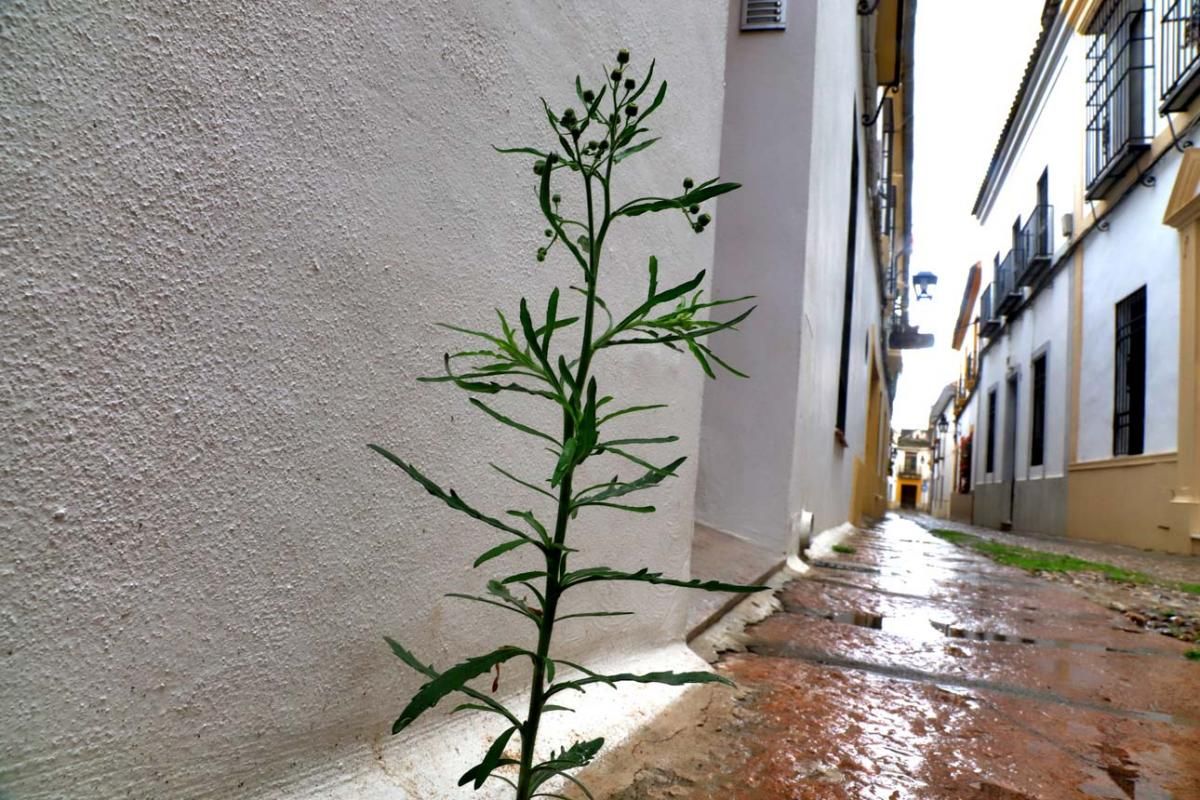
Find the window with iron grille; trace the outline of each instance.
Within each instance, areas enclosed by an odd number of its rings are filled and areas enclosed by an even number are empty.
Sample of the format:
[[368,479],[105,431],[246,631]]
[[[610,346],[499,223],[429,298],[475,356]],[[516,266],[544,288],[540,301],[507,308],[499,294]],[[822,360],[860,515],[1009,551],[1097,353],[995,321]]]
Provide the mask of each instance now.
[[1042,354],[1033,361],[1032,368],[1031,432],[1030,455],[1030,466],[1043,466],[1044,460],[1046,394],[1047,360],[1046,354]]
[[1113,455],[1135,455],[1144,453],[1146,366],[1146,290],[1144,286],[1116,304],[1116,328],[1114,378]]
[[909,474],[913,474],[918,471],[917,458],[917,454],[908,451],[905,455],[904,473]]
[[991,474],[995,472],[995,445],[996,437],[995,432],[997,412],[997,392],[994,388],[988,394],[986,443],[985,448],[985,473]]
[[1174,0],[1168,3],[1162,19],[1161,35],[1162,39],[1160,80],[1161,112],[1184,111],[1200,90],[1200,0]]
[[1087,199],[1095,199],[1102,195],[1149,144],[1152,137],[1153,109],[1147,107],[1151,95],[1146,86],[1153,70],[1153,47],[1152,0],[1105,0],[1091,29],[1092,40],[1087,59]]

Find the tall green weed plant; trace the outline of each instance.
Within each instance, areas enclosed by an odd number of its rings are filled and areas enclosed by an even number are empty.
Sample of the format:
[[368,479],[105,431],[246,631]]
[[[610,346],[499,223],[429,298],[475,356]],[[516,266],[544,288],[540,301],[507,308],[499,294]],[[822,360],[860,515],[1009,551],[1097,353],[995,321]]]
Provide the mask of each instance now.
[[[491,779],[511,785],[517,800],[563,797],[550,789],[559,777],[592,797],[572,773],[592,762],[604,743],[602,738],[580,741],[558,751],[539,754],[537,744],[544,714],[568,711],[569,696],[598,684],[613,687],[625,682],[678,685],[729,681],[710,672],[657,672],[645,674],[603,674],[551,654],[555,626],[573,619],[631,614],[623,610],[559,614],[562,596],[599,582],[638,582],[720,592],[752,592],[764,587],[670,578],[646,568],[625,571],[601,565],[576,565],[585,555],[570,545],[571,522],[598,507],[645,515],[656,509],[634,497],[675,476],[685,459],[658,460],[646,449],[675,443],[677,436],[614,438],[606,434],[612,422],[629,415],[652,413],[667,406],[627,400],[625,405],[602,391],[592,368],[606,350],[635,347],[665,347],[692,355],[710,379],[721,369],[742,375],[713,352],[707,339],[744,321],[754,309],[746,308],[722,323],[708,319],[709,311],[751,299],[703,300],[703,271],[679,285],[660,286],[657,258],[649,256],[645,297],[636,307],[618,312],[601,297],[601,253],[613,227],[656,213],[678,214],[695,233],[703,233],[712,221],[703,204],[738,188],[738,184],[683,179],[681,192],[669,197],[643,196],[618,205],[613,199],[617,167],[655,144],[646,123],[667,97],[666,82],[653,86],[654,63],[640,80],[633,75],[624,49],[595,89],[575,78],[578,107],[555,111],[543,100],[550,147],[497,148],[498,152],[530,158],[537,181],[536,197],[545,222],[545,242],[535,256],[542,263],[561,250],[579,281],[552,291],[539,315],[524,297],[514,318],[498,310],[498,329],[490,332],[444,325],[472,340],[470,347],[444,356],[443,374],[421,380],[450,384],[470,394],[469,403],[501,425],[512,427],[555,455],[552,473],[539,479],[517,475],[515,469],[491,464],[499,474],[554,506],[553,520],[524,509],[509,509],[501,516],[482,512],[382,446],[369,445],[445,504],[502,535],[473,562],[480,569],[524,548],[539,552],[542,568],[492,578],[481,595],[448,595],[517,615],[529,624],[536,641],[529,647],[506,645],[441,670],[423,662],[398,642],[386,639],[396,657],[428,679],[400,713],[391,731],[397,734],[451,694],[464,698],[454,711],[497,715],[504,725],[480,761],[457,780],[478,789]],[[472,683],[508,661],[526,659],[532,667],[528,707],[522,715]],[[511,393],[559,409],[562,427],[551,433],[509,416],[494,407],[494,396]],[[578,471],[585,462],[602,459],[615,463],[620,473],[599,484],[576,486]],[[565,290],[583,295],[582,316],[560,316],[560,298]],[[574,182],[582,193],[577,207],[569,207],[555,188]]]

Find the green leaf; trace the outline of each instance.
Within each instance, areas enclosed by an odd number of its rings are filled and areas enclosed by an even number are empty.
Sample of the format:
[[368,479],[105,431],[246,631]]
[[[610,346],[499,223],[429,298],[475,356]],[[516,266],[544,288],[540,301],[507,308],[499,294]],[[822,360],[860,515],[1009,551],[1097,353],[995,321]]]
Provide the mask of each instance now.
[[572,437],[563,446],[562,450],[551,479],[551,486],[555,487],[560,484],[568,472],[574,465],[575,456],[578,445],[576,438]]
[[371,444],[367,446],[401,468],[412,478],[421,485],[432,495],[441,500],[451,508],[491,526],[526,540],[531,539],[527,534],[496,519],[483,514],[470,506],[458,496],[454,490],[446,491],[420,473],[417,469],[378,445]]
[[703,280],[705,273],[703,270],[690,280],[650,297],[618,324],[614,329],[614,333],[619,333],[642,318],[650,310],[656,306],[675,299],[690,292],[698,286]]
[[469,600],[499,608],[512,613],[516,613],[530,619],[540,626],[541,620],[532,616],[528,613],[509,605],[482,597],[461,593],[451,592],[453,593],[447,593],[443,596],[459,599]]
[[614,155],[613,159],[614,163],[619,163],[630,156],[648,148],[661,139],[661,137],[656,137],[651,139],[645,140],[636,145],[627,148]]
[[511,763],[520,763],[509,759],[503,759],[503,752],[511,738],[518,728],[514,726],[505,730],[493,743],[480,763],[466,772],[459,780],[458,785],[462,786],[469,782],[474,782],[473,789],[478,790],[497,767],[504,761]]
[[[559,293],[559,289],[555,288],[548,298],[545,319],[546,317],[546,323],[544,327],[544,334],[541,343],[541,353],[548,353],[552,334],[555,328],[555,323]],[[544,365],[547,372],[553,373],[547,361]]]
[[526,540],[517,539],[511,541],[505,542],[490,549],[478,557],[472,565],[476,568],[487,562],[521,546],[527,544]]
[[542,616],[541,610],[532,608],[523,600],[512,594],[504,584],[499,581],[491,580],[487,584],[487,589],[489,593],[515,608],[521,611],[532,619],[540,623]]
[[566,573],[562,581],[564,589],[573,586],[596,581],[632,581],[717,592],[750,593],[766,590],[769,586],[735,584],[712,580],[704,581],[697,579],[687,580],[664,578],[661,573],[650,572],[645,568],[632,573],[625,572],[602,566],[588,568]]
[[[412,669],[430,678],[437,679],[442,675],[430,665],[426,665],[420,662],[414,655],[393,639],[385,636],[384,638],[394,654]],[[466,685],[456,689],[461,693],[476,700],[488,710],[503,716],[516,726],[521,724],[517,717],[498,701]]]
[[533,767],[532,788],[536,789],[555,775],[560,775],[578,786],[588,798],[593,798],[590,792],[572,776],[565,771],[571,769],[578,769],[590,764],[604,744],[603,737],[588,741],[575,743],[569,748],[557,753],[551,752],[551,758]]
[[651,405],[634,406],[625,408],[602,417],[597,424],[601,425],[618,417],[628,414],[660,409],[669,407],[668,404],[649,404]]
[[640,85],[633,94],[628,97],[626,102],[635,102],[644,92],[650,83],[654,73],[656,61],[652,60],[651,64],[645,77]]
[[532,528],[536,531],[543,543],[548,545],[553,542],[546,529],[535,516],[531,511],[508,510],[506,513],[514,517],[522,519]]
[[644,475],[630,482],[612,484],[607,488],[595,493],[577,497],[572,504],[573,509],[594,503],[608,500],[652,487],[660,483],[668,477],[673,476],[677,468],[686,461],[686,457],[681,457],[664,468],[648,470]]
[[690,351],[702,368],[705,374],[711,379],[715,379],[716,375],[702,352],[691,339],[687,339],[686,343]]
[[469,402],[489,415],[498,421],[524,433],[546,440],[557,446],[560,442],[552,436],[536,429],[518,422],[496,411],[477,398],[471,397]]
[[493,149],[502,154],[512,154],[516,153],[532,155],[544,160],[548,154],[535,148],[522,147],[508,148],[502,148],[492,145]]
[[598,447],[605,448],[612,446],[635,444],[658,444],[673,443],[679,441],[679,436],[669,435],[671,436],[658,437],[630,438],[613,440],[599,443]]
[[410,725],[423,713],[433,707],[448,694],[462,689],[467,682],[488,672],[496,665],[522,655],[529,655],[527,651],[515,647],[505,646],[483,656],[472,658],[455,665],[421,687],[396,720],[392,728],[392,733],[396,734]]
[[654,99],[648,108],[645,109],[637,118],[639,123],[643,121],[647,118],[661,105],[667,94],[667,83],[663,81]]
[[665,684],[675,686],[694,684],[717,683],[733,687],[733,682],[718,674],[710,672],[685,672],[681,673],[665,671],[641,674],[626,673],[607,675],[590,675],[584,678],[555,684],[547,691],[546,696],[549,697],[560,692],[570,690],[583,691],[585,686],[600,683],[615,687],[616,683],[625,682]]
[[560,622],[567,619],[597,617],[634,615],[637,612],[627,611],[619,611],[615,612],[585,612],[556,616],[556,622]]
[[509,479],[521,485],[547,497],[552,500],[557,500],[557,497],[552,493],[541,488],[536,485],[519,478],[493,463],[488,463],[492,468]]
[[633,217],[648,213],[654,213],[672,209],[681,209],[698,204],[713,197],[730,192],[740,188],[740,184],[734,183],[714,184],[698,187],[687,193],[675,198],[648,198],[638,201],[634,201],[619,208],[613,212],[614,217],[619,215]]

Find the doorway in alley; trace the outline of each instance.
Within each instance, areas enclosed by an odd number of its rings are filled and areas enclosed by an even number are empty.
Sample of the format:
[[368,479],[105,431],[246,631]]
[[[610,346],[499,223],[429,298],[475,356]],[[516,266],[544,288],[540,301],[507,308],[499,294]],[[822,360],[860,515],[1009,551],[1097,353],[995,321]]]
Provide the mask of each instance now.
[[918,487],[913,484],[905,484],[901,486],[900,504],[902,508],[909,509],[915,509],[917,505],[917,497]]

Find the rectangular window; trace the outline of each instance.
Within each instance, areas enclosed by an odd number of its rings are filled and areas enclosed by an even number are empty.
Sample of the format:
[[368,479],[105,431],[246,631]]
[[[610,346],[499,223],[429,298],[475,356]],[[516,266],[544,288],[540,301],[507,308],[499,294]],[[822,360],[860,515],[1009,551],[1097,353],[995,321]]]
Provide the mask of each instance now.
[[1116,304],[1116,323],[1114,379],[1113,455],[1135,455],[1144,453],[1146,368],[1146,290],[1144,286]]
[[1103,195],[1149,144],[1152,137],[1153,110],[1146,107],[1151,94],[1146,85],[1153,72],[1153,25],[1149,17],[1153,0],[1104,0],[1089,31],[1092,41],[1087,58],[1087,108],[1086,155],[1087,199],[1096,199]]
[[909,452],[905,454],[905,461],[904,472],[907,474],[912,474],[917,473],[917,457],[915,453]]
[[996,439],[995,432],[997,412],[997,393],[994,389],[988,392],[987,419],[987,425],[985,451],[985,473],[990,474],[995,473],[995,443]]
[[1046,383],[1047,357],[1044,353],[1033,360],[1032,369],[1031,433],[1030,454],[1030,466],[1042,466],[1044,461]]
[[852,131],[853,138],[850,183],[850,191],[842,333],[836,417],[836,428],[843,442],[847,424],[848,388],[853,310],[853,298],[857,237],[859,160],[857,130],[857,111],[856,109]]

